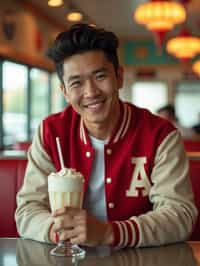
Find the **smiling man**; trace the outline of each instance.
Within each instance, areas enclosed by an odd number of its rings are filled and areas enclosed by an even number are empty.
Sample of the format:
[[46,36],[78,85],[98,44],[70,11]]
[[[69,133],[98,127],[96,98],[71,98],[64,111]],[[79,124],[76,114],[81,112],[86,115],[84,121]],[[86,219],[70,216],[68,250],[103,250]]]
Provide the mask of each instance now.
[[[22,188],[18,194],[17,199],[16,221],[19,232],[23,237],[46,242],[56,242],[56,232],[60,232],[59,237],[61,241],[69,239],[73,243],[91,246],[108,245],[123,247],[130,246],[135,247],[159,245],[181,241],[188,239],[193,229],[197,214],[193,201],[193,196],[188,175],[188,164],[179,132],[167,121],[129,103],[122,102],[119,98],[119,90],[122,86],[123,80],[123,70],[119,65],[117,53],[118,39],[113,33],[84,24],[76,24],[66,31],[59,34],[48,54],[55,64],[56,70],[61,82],[61,90],[69,106],[59,113],[51,115],[43,120],[33,139],[33,143],[28,153],[28,164]],[[60,171],[60,166],[56,144],[56,137],[60,138],[65,167],[74,168],[83,174],[85,179],[84,201],[83,209],[65,207],[57,211],[51,216],[48,197],[47,176],[52,172]],[[62,223],[55,222],[58,216],[62,219]]]

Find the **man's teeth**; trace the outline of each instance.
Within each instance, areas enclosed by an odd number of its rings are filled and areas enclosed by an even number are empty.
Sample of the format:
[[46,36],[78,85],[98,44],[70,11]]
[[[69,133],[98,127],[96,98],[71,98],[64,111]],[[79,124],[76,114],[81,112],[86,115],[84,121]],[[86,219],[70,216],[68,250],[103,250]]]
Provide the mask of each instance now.
[[102,104],[103,102],[102,100],[101,102],[91,103],[92,104],[88,104],[85,106],[91,108],[89,107],[93,108],[91,107],[96,107]]

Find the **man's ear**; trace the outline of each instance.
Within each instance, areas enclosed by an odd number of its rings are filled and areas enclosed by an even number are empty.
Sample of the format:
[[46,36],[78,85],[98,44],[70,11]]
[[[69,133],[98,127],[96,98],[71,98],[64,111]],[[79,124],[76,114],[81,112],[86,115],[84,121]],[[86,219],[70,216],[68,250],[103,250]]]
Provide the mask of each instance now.
[[122,66],[119,66],[117,72],[118,87],[118,89],[122,88],[123,84],[123,77],[124,73],[123,68]]
[[67,91],[64,85],[65,84],[61,84],[60,86],[61,92],[62,92],[64,96],[67,101],[69,100],[69,96]]

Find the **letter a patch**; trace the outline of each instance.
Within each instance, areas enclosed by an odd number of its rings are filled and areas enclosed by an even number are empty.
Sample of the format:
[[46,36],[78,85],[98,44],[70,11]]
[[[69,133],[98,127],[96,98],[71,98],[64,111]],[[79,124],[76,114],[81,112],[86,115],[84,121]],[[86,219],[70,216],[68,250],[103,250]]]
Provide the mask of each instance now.
[[140,190],[143,197],[148,195],[151,187],[151,185],[146,173],[145,170],[144,166],[147,160],[146,161],[146,157],[133,157],[131,160],[132,164],[135,164],[135,168],[133,172],[131,183],[129,188],[126,192],[126,196],[129,197],[137,197],[139,196],[139,192]]

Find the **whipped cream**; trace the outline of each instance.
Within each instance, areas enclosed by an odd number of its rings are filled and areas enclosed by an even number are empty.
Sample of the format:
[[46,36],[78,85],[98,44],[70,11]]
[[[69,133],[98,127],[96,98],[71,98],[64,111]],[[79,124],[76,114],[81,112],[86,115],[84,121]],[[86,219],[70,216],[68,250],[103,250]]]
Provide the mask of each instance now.
[[48,177],[48,191],[52,191],[69,192],[78,192],[83,191],[83,187],[84,179],[83,175],[79,172],[78,172],[74,169],[68,168],[64,168],[59,171],[60,172],[55,173],[51,173]]

